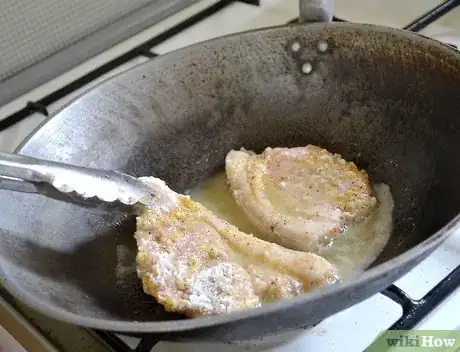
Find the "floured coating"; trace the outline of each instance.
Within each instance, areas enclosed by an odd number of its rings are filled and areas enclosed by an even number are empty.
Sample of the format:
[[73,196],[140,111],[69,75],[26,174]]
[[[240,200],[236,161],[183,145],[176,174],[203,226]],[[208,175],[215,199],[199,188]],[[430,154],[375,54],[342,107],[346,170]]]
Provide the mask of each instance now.
[[365,172],[358,169],[354,163],[345,161],[340,155],[331,153],[317,146],[309,145],[305,147],[287,148],[267,148],[263,153],[259,154],[244,150],[229,152],[226,158],[226,172],[232,193],[237,203],[254,225],[270,238],[274,242],[292,249],[316,252],[322,247],[329,245],[334,238],[343,234],[350,223],[361,221],[372,213],[377,203],[372,191],[368,176]]
[[310,253],[298,252],[264,241],[240,231],[234,226],[219,218],[206,208],[188,197],[175,193],[160,180],[153,178],[142,178],[142,181],[150,185],[157,196],[153,206],[142,208],[137,220],[137,230],[135,236],[138,248],[137,263],[137,273],[143,284],[144,291],[153,297],[168,310],[192,317],[219,314],[257,307],[266,302],[293,297],[335,281],[336,277],[332,265],[320,256]]

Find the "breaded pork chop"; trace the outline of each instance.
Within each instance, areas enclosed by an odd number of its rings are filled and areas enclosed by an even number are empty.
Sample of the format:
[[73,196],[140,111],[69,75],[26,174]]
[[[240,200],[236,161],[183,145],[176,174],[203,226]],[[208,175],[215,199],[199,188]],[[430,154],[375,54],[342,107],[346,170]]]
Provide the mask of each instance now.
[[192,201],[189,197],[178,194],[169,189],[163,181],[155,178],[143,178],[142,180],[151,186],[156,196],[156,203],[150,207],[143,208],[137,218],[137,230],[135,234],[138,248],[137,263],[137,273],[143,284],[144,291],[153,297],[169,311],[184,314],[190,317],[221,314],[256,307],[265,302],[286,298],[290,298],[335,281],[335,276],[331,264],[321,257],[314,254],[294,251],[259,239],[241,232],[234,226],[220,219],[199,203]]
[[272,241],[288,248],[310,252],[315,252],[321,247],[330,244],[334,237],[343,233],[349,221],[359,221],[369,215],[378,203],[373,195],[367,173],[359,170],[354,163],[345,161],[340,155],[333,154],[324,149],[311,145],[305,147],[289,148],[268,148],[259,155],[245,150],[229,152],[226,158],[226,172],[232,193],[237,203],[252,223]]

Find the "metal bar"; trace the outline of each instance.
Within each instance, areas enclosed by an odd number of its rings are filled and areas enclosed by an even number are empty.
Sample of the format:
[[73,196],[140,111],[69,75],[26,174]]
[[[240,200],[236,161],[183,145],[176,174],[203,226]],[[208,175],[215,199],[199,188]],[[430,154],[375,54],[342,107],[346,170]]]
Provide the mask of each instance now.
[[151,352],[154,347],[159,341],[153,338],[148,337],[144,337],[146,338],[143,338],[137,347],[136,346],[135,352]]
[[299,0],[299,22],[301,23],[332,22],[335,4],[335,0]]
[[[345,20],[341,19],[334,16],[333,15],[332,21],[335,22],[348,22]],[[287,22],[287,24],[292,24],[299,23],[299,19],[298,17],[294,19]]]
[[[460,266],[455,269],[432,289],[420,300],[411,300],[407,303],[406,298],[402,298],[403,303],[405,300],[405,306],[403,305],[403,316],[388,329],[391,330],[408,330],[412,329],[430,313],[441,303],[453,293],[456,289],[460,287]],[[397,303],[400,303],[396,300]]]
[[419,323],[441,303],[453,293],[456,289],[460,287],[460,264],[448,275],[427,293],[424,297],[419,300],[414,300],[408,296],[405,292],[393,284],[381,293],[403,307],[403,312],[401,318],[396,321],[388,330],[411,330]]
[[157,56],[159,56],[151,51],[150,52],[150,48],[142,45],[137,47],[136,48],[132,50],[135,51],[139,56],[143,56],[147,58],[153,58]]
[[26,107],[28,109],[31,111],[40,113],[45,116],[48,116],[49,114],[47,110],[46,106],[43,105],[35,102],[27,102]]
[[117,352],[131,352],[132,350],[130,347],[121,340],[114,334],[110,332],[99,330],[89,329],[87,330],[105,344],[104,345],[110,349],[110,351]]
[[425,28],[432,23],[447,13],[455,8],[460,5],[460,0],[447,0],[442,3],[434,8],[428,11],[420,17],[416,19],[412,22],[402,28],[415,32],[418,32]]
[[392,300],[402,306],[403,310],[403,315],[404,315],[406,311],[412,308],[413,306],[414,301],[402,290],[398,287],[394,285],[392,285],[385,290],[381,293]]
[[105,64],[63,87],[44,97],[36,102],[28,102],[26,107],[12,114],[0,121],[0,132],[20,122],[38,110],[32,107],[39,106],[45,107],[62,98],[88,84],[94,80],[107,73],[119,66],[139,56],[135,51],[131,51]]
[[256,6],[260,6],[260,0],[239,0],[239,1],[247,4]]

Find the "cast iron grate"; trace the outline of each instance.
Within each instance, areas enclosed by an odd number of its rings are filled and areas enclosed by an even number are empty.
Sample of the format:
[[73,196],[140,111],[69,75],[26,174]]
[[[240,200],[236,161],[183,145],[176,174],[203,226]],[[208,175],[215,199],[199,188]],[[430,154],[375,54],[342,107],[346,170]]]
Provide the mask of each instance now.
[[[395,285],[392,285],[382,292],[382,294],[394,301],[402,307],[402,316],[387,330],[409,330],[413,328],[460,286],[460,265],[434,287],[421,299],[415,300],[408,296],[405,292]],[[150,352],[159,341],[147,337],[140,340],[138,345],[134,350],[129,346],[116,335],[106,331],[92,330],[91,332],[105,343],[109,348],[115,352]]]
[[422,298],[418,300],[415,300],[408,296],[405,292],[393,284],[381,293],[391,299],[402,307],[403,313],[399,320],[396,321],[388,330],[409,330],[413,328],[460,286],[460,265],[459,265],[434,287]]

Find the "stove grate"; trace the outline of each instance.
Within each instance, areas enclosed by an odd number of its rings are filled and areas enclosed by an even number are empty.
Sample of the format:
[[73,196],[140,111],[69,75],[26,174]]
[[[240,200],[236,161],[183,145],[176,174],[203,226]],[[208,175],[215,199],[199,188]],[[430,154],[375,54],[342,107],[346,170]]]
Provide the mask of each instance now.
[[460,266],[455,269],[433,288],[422,298],[418,300],[415,300],[410,297],[402,290],[393,284],[381,293],[402,306],[403,312],[401,318],[392,325],[388,330],[409,330],[413,328],[460,286]]
[[57,90],[35,102],[28,102],[24,108],[6,117],[0,121],[0,132],[20,122],[35,113],[40,113],[48,117],[47,107],[88,84],[100,77],[110,72],[120,66],[136,58],[141,57],[153,58],[158,55],[149,50],[152,48],[214,14],[236,2],[242,2],[256,6],[260,5],[260,0],[221,0],[164,32],[152,38],[126,53],[112,60],[63,87]]
[[[119,66],[139,56],[150,58],[158,56],[149,50],[155,46],[177,34],[235,2],[235,0],[222,0],[163,33],[149,40],[123,55],[111,61],[36,102],[28,102],[24,108],[9,116],[0,122],[0,131],[4,130],[21,121],[36,112],[48,116],[47,106],[59,100],[69,94]],[[440,282],[420,300],[415,300],[410,297],[402,290],[393,284],[381,293],[402,306],[403,312],[401,318],[390,327],[391,330],[412,329],[425,317],[453,292],[456,288],[460,287],[460,265]],[[137,346],[133,349],[124,342],[115,334],[110,332],[97,330],[89,330],[111,350],[115,352],[150,352],[155,345],[159,342],[150,337],[142,338]],[[447,0],[413,21],[403,28],[417,32],[421,30],[447,13],[460,5],[460,0]],[[258,7],[260,2],[256,0],[239,0],[242,2],[251,4]],[[344,21],[335,17],[333,21]],[[295,18],[292,22],[297,22]]]
[[447,0],[434,8],[428,11],[424,14],[409,24],[402,28],[413,31],[418,32],[425,28],[430,24],[460,5],[460,0]]
[[[387,330],[409,330],[413,328],[420,322],[442,302],[460,286],[460,265],[449,274],[426,294],[422,299],[415,300],[408,296],[405,292],[395,285],[392,285],[381,293],[401,306],[403,311],[402,316]],[[134,350],[113,333],[105,331],[93,330],[91,332],[105,343],[113,352],[150,352],[159,341],[149,337],[141,338],[138,345]]]

